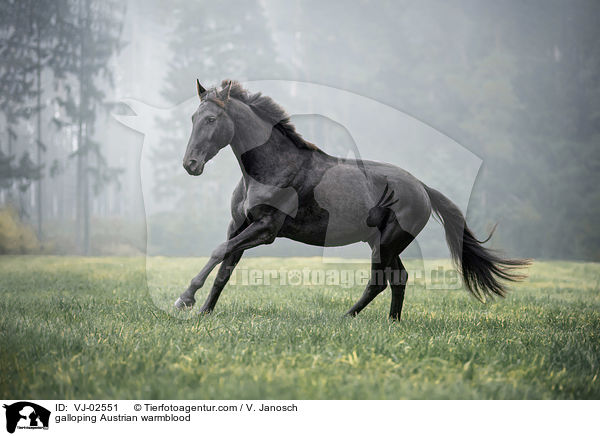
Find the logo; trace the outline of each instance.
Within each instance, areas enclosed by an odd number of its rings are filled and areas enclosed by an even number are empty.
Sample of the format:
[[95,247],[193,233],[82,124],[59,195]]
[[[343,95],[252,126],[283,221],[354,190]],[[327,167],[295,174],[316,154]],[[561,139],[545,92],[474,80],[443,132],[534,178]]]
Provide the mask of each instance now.
[[22,401],[14,403],[11,405],[2,405],[6,410],[6,428],[9,433],[14,433],[16,429],[48,429],[50,416],[51,412],[45,408],[34,403]]

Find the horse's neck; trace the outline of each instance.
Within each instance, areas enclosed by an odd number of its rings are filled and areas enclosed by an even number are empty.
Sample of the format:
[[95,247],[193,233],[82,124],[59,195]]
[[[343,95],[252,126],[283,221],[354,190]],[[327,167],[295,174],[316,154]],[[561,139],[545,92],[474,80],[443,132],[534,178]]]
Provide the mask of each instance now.
[[240,156],[249,151],[266,143],[271,135],[272,126],[263,120],[253,112],[251,108],[235,99],[232,99],[229,104],[228,114],[234,123],[235,133],[231,143],[231,146],[238,160]]
[[283,169],[288,165],[283,165],[283,160],[293,165],[298,160],[296,155],[300,151],[292,144],[287,144],[288,139],[278,132],[275,127],[262,119],[243,103],[237,102],[229,114],[235,125],[235,133],[231,143],[231,147],[237,159],[243,174],[246,178],[249,163],[255,168],[263,168],[275,171],[279,168]]

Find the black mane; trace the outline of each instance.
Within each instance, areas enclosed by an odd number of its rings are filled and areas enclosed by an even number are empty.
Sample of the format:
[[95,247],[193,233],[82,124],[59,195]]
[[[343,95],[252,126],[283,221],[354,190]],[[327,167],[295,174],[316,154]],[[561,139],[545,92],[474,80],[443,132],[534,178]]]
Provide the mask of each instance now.
[[[223,80],[221,85],[224,90],[220,91],[214,89],[207,91],[208,98],[218,104],[219,102],[223,103],[224,98],[223,94],[231,81],[231,87],[229,90],[229,96],[237,99],[248,105],[258,116],[271,124],[294,144],[297,148],[313,150],[322,152],[322,150],[312,143],[304,139],[301,134],[297,132],[295,127],[292,123],[289,116],[284,109],[271,98],[259,92],[251,94],[237,81]],[[209,96],[214,92],[217,100]]]

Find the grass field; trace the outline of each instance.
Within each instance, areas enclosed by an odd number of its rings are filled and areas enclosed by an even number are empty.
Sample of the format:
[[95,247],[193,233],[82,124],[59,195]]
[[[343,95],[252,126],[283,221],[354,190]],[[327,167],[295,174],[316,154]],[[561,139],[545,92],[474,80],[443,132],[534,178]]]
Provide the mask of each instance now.
[[[362,286],[293,286],[238,284],[227,286],[214,314],[202,317],[189,313],[183,316],[159,309],[168,306],[203,263],[203,259],[150,258],[151,291],[146,287],[144,259],[130,258],[1,257],[0,268],[0,397],[38,399],[161,399],[539,399],[600,398],[600,264],[537,261],[531,269],[528,281],[516,287],[507,298],[483,306],[462,290],[444,291],[425,290],[422,285],[411,286],[407,292],[402,323],[388,322],[389,290],[382,294],[355,320],[341,316],[361,294]],[[242,263],[243,268],[332,268],[316,259],[247,258]],[[209,283],[197,294],[200,304],[209,287]],[[362,268],[366,265],[347,265],[343,268]],[[409,261],[406,267],[417,267]]]

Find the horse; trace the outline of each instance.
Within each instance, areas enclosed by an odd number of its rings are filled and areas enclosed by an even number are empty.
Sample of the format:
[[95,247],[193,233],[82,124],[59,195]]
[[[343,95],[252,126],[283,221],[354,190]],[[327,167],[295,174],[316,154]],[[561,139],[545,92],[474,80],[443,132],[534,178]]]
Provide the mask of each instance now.
[[183,166],[190,176],[202,175],[204,165],[229,144],[239,164],[242,176],[231,198],[231,219],[227,232],[227,240],[214,250],[205,266],[193,279],[174,304],[177,309],[191,308],[195,303],[195,293],[202,287],[211,271],[220,263],[220,268],[200,313],[212,312],[235,267],[246,250],[260,245],[273,243],[276,238],[286,238],[316,246],[342,246],[358,242],[367,242],[371,248],[371,276],[360,299],[345,314],[353,318],[390,284],[391,291],[390,320],[400,320],[408,274],[399,256],[421,231],[433,213],[443,225],[452,259],[461,273],[465,287],[474,296],[483,301],[489,297],[506,295],[506,281],[513,282],[525,278],[517,270],[529,264],[529,260],[504,258],[482,245],[490,239],[479,241],[467,226],[465,218],[457,206],[440,192],[426,185],[408,172],[394,165],[373,161],[348,159],[331,156],[299,134],[284,109],[267,96],[248,92],[238,81],[224,80],[220,87],[204,88],[197,79],[196,84],[200,103],[192,118],[192,130],[183,160]]

